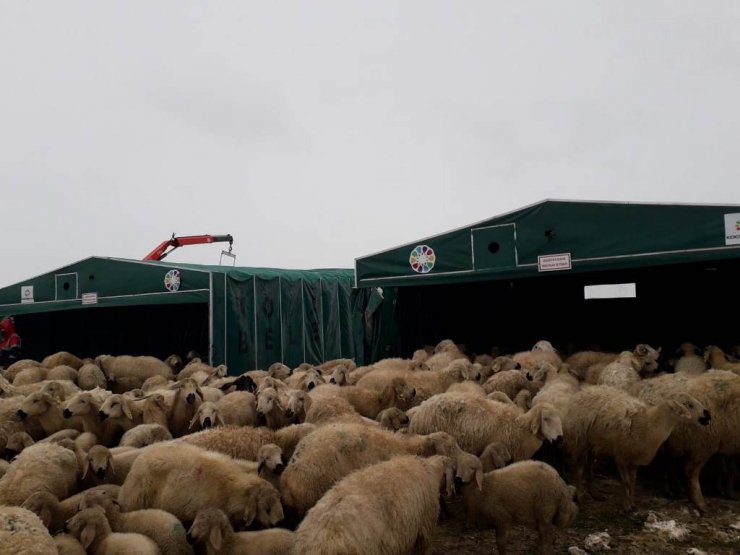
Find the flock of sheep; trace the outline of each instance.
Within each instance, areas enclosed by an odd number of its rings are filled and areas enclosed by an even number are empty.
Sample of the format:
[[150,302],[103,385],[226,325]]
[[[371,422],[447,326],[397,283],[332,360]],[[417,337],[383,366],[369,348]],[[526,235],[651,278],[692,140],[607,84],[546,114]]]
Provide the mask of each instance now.
[[495,528],[498,552],[504,554],[512,525],[524,525],[539,533],[538,553],[553,553],[557,528],[569,527],[596,494],[590,477],[595,462],[614,462],[624,489],[624,509],[634,508],[636,474],[662,451],[670,465],[685,473],[689,499],[702,514],[707,510],[699,479],[702,468],[712,456],[736,457],[740,451],[740,365],[714,346],[701,353],[688,343],[671,363],[673,372],[659,372],[659,351],[643,343],[624,353],[578,352],[564,360],[546,340],[516,355],[468,357],[449,339],[432,348],[416,351],[411,359],[386,359],[362,368],[346,358],[291,369],[280,363],[234,377],[195,358],[185,365],[179,357],[107,356],[81,360],[67,352],[53,354],[42,361],[22,360],[3,370],[0,382],[0,521],[0,553],[139,554],[245,553],[250,554],[385,554],[427,552],[441,511],[455,495],[461,497],[466,526]]

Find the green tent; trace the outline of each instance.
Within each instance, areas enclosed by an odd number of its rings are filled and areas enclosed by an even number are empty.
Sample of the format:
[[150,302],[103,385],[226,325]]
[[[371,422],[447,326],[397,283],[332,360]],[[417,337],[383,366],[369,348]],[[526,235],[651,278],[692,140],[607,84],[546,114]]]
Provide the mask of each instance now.
[[[538,339],[549,339],[560,349],[595,347],[621,349],[642,341],[672,349],[684,340],[701,345],[716,343],[729,347],[739,342],[735,330],[709,315],[734,314],[740,306],[735,284],[740,283],[740,206],[614,203],[545,200],[532,206],[355,260],[357,287],[381,287],[386,298],[393,296],[394,307],[383,306],[382,332],[377,353],[408,356],[413,350],[448,337],[465,344],[474,353],[489,352],[494,345],[507,352],[530,348]],[[622,298],[594,298],[588,294],[596,286],[610,286],[622,284],[635,295]]]
[[355,358],[360,365],[365,361],[367,347],[372,348],[372,337],[365,343],[366,329],[373,324],[374,291],[352,289],[353,271],[337,269],[313,270],[291,270],[183,264],[92,257],[43,275],[0,289],[0,315],[15,315],[18,330],[24,340],[24,356],[37,358],[58,350],[69,350],[81,356],[92,356],[105,352],[113,354],[136,353],[163,357],[174,352],[183,355],[193,348],[215,364],[226,363],[232,373],[264,367],[280,360],[293,368],[303,362],[316,363],[338,357]]

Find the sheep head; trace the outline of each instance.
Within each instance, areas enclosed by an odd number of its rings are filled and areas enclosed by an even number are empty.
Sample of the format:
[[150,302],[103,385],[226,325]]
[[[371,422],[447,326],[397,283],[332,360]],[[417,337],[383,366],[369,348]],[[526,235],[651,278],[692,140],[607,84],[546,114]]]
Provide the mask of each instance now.
[[274,444],[266,444],[261,447],[257,454],[258,469],[257,472],[261,476],[265,468],[267,469],[275,475],[278,475],[282,473],[286,464],[280,447]]
[[111,532],[110,527],[103,508],[95,506],[79,512],[67,521],[65,528],[73,535],[79,539],[83,547],[87,550],[95,540],[96,538],[101,539]]
[[64,418],[70,418],[74,416],[79,416],[96,412],[98,410],[93,397],[91,393],[86,391],[77,394],[69,399],[64,405],[63,414]]
[[251,487],[246,496],[246,500],[244,516],[245,525],[248,527],[256,520],[265,527],[270,527],[274,526],[284,518],[283,508],[280,501],[280,492],[267,482],[262,483]]
[[102,404],[98,412],[98,415],[101,421],[111,418],[121,419],[125,417],[130,420],[133,420],[133,414],[129,403],[131,402],[121,394],[112,394]]
[[201,543],[207,541],[215,552],[220,552],[224,538],[228,537],[233,531],[227,516],[220,509],[214,508],[208,508],[199,510],[191,526],[187,533],[187,539],[189,543]]
[[311,399],[307,392],[300,390],[291,390],[289,396],[287,405],[285,409],[285,414],[287,418],[298,420],[302,420],[305,419],[305,415],[311,404]]
[[46,393],[39,391],[27,396],[17,411],[17,416],[24,420],[30,416],[38,416],[44,414],[52,407],[59,407],[59,400]]
[[189,424],[189,429],[193,427],[196,422],[199,421],[201,428],[206,429],[220,424],[224,425],[223,420],[218,410],[216,403],[212,402],[203,402],[199,407]]
[[666,402],[671,412],[681,419],[697,422],[703,426],[709,425],[711,418],[711,414],[701,402],[693,396],[683,393],[672,394]]
[[348,383],[348,378],[349,372],[347,368],[342,364],[340,364],[335,367],[329,380],[329,383],[339,385],[339,386],[344,385]]
[[464,485],[474,481],[481,492],[483,487],[483,466],[481,460],[476,456],[459,449],[454,457],[456,470],[455,477],[455,488],[457,492]]
[[83,480],[87,474],[89,468],[97,478],[101,480],[105,479],[109,470],[111,474],[115,475],[115,472],[112,455],[107,447],[100,445],[94,445],[89,451],[86,456],[86,464],[82,476]]
[[558,444],[562,442],[563,438],[562,422],[559,413],[556,408],[548,403],[540,403],[531,409],[526,413],[517,417],[517,422],[528,427],[528,431],[539,439]]
[[510,452],[506,446],[497,442],[493,442],[486,446],[480,457],[480,458],[485,470],[493,470],[505,467],[507,463],[511,461],[511,456]]
[[292,372],[291,369],[282,363],[276,362],[271,365],[268,368],[267,372],[269,376],[280,380],[284,380],[291,375]]
[[283,410],[281,406],[278,394],[276,390],[272,388],[267,388],[259,393],[257,401],[257,410],[256,410],[258,417],[263,418],[274,410]]
[[312,369],[307,370],[304,378],[303,385],[303,390],[310,391],[319,385],[326,383],[320,371],[315,368],[310,368]]
[[381,425],[382,427],[393,431],[397,431],[402,428],[407,428],[410,422],[409,418],[405,412],[396,407],[392,407],[385,409],[379,413],[376,419]]
[[53,494],[47,491],[37,491],[29,496],[23,503],[22,507],[38,515],[44,525],[48,528],[50,527],[53,513],[57,510],[59,503],[58,498]]

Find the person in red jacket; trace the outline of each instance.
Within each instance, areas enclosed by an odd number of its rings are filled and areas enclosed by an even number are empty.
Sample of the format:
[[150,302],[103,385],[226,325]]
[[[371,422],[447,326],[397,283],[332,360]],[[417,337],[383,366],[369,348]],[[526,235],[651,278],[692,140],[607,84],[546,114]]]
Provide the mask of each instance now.
[[21,337],[16,333],[13,317],[6,317],[0,320],[0,332],[1,336],[0,343],[0,367],[6,367],[19,359],[21,354]]

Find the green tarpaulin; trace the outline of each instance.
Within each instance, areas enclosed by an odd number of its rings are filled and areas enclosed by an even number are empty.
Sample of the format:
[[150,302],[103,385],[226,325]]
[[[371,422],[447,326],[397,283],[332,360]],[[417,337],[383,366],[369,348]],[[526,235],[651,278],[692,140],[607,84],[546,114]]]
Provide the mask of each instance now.
[[713,205],[647,204],[568,201],[547,200],[531,206],[456,230],[416,241],[372,255],[356,259],[356,283],[357,287],[378,286],[410,286],[521,278],[541,275],[609,270],[740,257],[740,205]]
[[[354,274],[350,269],[292,270],[193,265],[93,257],[0,290],[0,314],[16,316],[24,342],[35,345],[36,351],[45,354],[52,346],[72,350],[80,344],[78,356],[95,356],[103,344],[114,355],[136,350],[145,335],[137,332],[156,320],[159,329],[148,329],[147,354],[162,355],[185,347],[199,336],[190,334],[178,344],[172,339],[185,324],[183,317],[206,320],[200,328],[187,321],[188,327],[208,330],[203,344],[190,347],[204,350],[214,364],[226,363],[232,373],[255,368],[265,368],[278,360],[294,368],[302,362],[318,363],[331,358],[349,357],[361,364],[371,356],[373,338],[364,335],[367,318],[365,308],[374,291],[353,289]],[[119,331],[136,328],[137,345],[128,344]],[[164,305],[180,306],[188,304],[202,305],[205,310],[177,311]],[[44,325],[52,320],[56,322],[76,322],[67,330]],[[150,352],[157,341],[151,338],[160,338],[160,352]],[[110,330],[109,334],[99,333],[103,321]],[[34,336],[24,334],[24,320]],[[76,311],[84,311],[84,316],[70,316]],[[114,333],[118,340],[105,340]],[[83,335],[97,338],[85,341]]]

